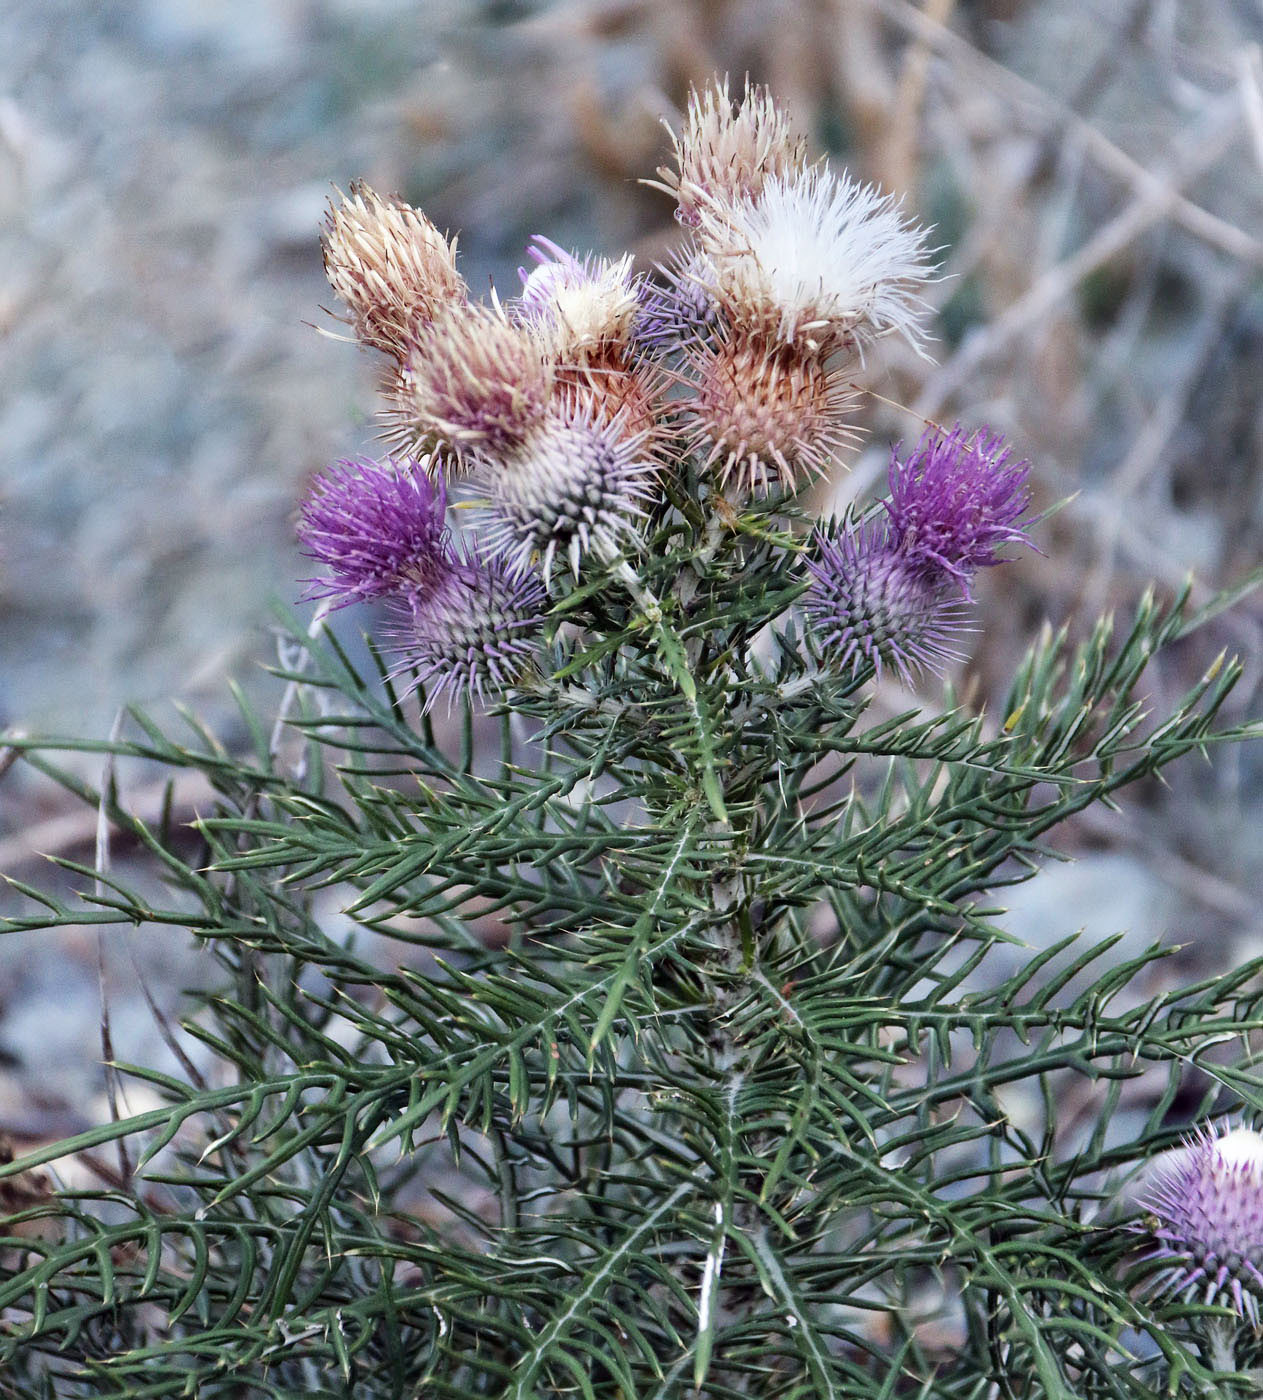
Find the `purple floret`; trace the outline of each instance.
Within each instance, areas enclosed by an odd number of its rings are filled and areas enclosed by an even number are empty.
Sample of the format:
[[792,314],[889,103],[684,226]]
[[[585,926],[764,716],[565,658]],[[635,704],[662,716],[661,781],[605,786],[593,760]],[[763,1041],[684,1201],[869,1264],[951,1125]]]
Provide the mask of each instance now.
[[590,265],[543,235],[535,235],[527,250],[528,256],[537,264],[534,269],[518,266],[518,275],[523,287],[518,302],[524,311],[535,313],[547,311],[557,288],[566,286],[569,282],[587,280],[591,275]]
[[325,565],[326,577],[310,580],[306,598],[338,598],[337,606],[403,592],[445,568],[445,486],[441,475],[431,480],[421,465],[411,460],[341,460],[316,480],[301,513],[297,532],[305,554]]
[[907,557],[933,563],[953,577],[966,598],[971,598],[971,575],[978,569],[1002,562],[996,551],[1010,543],[1030,544],[1028,534],[1016,524],[1030,502],[1029,461],[1013,461],[1001,435],[982,430],[968,433],[958,424],[950,434],[927,431],[906,461],[900,461],[897,448],[892,453],[889,500],[884,502],[898,547]]
[[885,662],[907,683],[918,670],[938,672],[958,655],[949,642],[965,622],[957,591],[941,570],[907,555],[894,540],[890,524],[879,516],[861,523],[849,522],[835,535],[817,532],[818,559],[807,563],[813,580],[803,605],[814,632],[834,668],[844,671],[868,661],[879,674]]

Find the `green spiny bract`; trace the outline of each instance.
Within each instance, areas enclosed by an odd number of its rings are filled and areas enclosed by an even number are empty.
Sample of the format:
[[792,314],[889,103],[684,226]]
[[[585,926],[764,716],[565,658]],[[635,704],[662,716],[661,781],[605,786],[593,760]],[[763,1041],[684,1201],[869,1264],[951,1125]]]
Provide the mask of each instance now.
[[[387,653],[358,668],[321,616],[286,642],[284,726],[249,717],[255,752],[231,758],[208,734],[182,745],[138,714],[136,738],[79,746],[205,775],[214,791],[195,833],[132,814],[109,774],[99,793],[54,765],[51,742],[12,740],[30,763],[68,784],[154,859],[172,892],[161,900],[102,865],[81,905],[34,888],[7,930],[157,922],[204,940],[228,978],[188,1021],[200,1051],[179,1076],[133,1069],[165,1103],[0,1167],[15,1188],[0,1261],[0,1395],[112,1396],[587,1397],[1145,1397],[1210,1384],[1193,1305],[1145,1284],[1144,1241],[1104,1206],[1122,1174],[1180,1138],[1167,1113],[1178,1091],[1193,1095],[1195,1112],[1263,1109],[1250,1076],[1220,1061],[1233,1104],[1188,1071],[1210,1045],[1263,1030],[1258,965],[1123,996],[1167,952],[1075,943],[1030,951],[1005,926],[995,890],[1033,874],[1058,823],[1190,753],[1246,736],[1216,719],[1240,668],[1216,662],[1170,715],[1146,715],[1144,673],[1152,657],[1206,620],[1147,597],[1121,633],[1103,621],[1078,648],[1049,633],[1031,649],[994,717],[955,707],[875,716],[876,645],[843,650],[803,612],[813,527],[775,458],[735,474],[688,432],[658,434],[654,492],[638,497],[635,523],[548,576],[534,646],[492,677],[504,699],[485,712],[436,644],[422,678],[463,694],[459,725],[443,731]],[[628,421],[626,344],[600,344],[600,367],[531,363],[532,395],[435,373],[418,415],[445,393],[463,416],[424,419],[432,459],[485,474],[487,443],[519,447],[558,405],[598,421],[603,392],[623,396],[605,422]],[[728,169],[757,191],[801,157],[760,94],[721,123],[717,98],[693,104],[704,152],[682,151],[676,188],[709,220],[712,181]],[[448,245],[405,209],[360,191],[358,208],[425,235],[383,309],[348,303],[367,343],[406,364],[408,337],[430,332],[455,281]],[[919,552],[905,498],[882,544],[963,597],[997,530],[1015,532],[1011,491],[964,546],[958,497],[937,513],[932,558]],[[321,499],[321,562],[346,534],[372,576],[396,581],[402,604],[433,575],[363,545],[360,481],[403,489],[394,467],[343,472]],[[124,1168],[99,1188],[54,1193],[36,1184],[43,1163],[124,1143]],[[422,546],[450,568],[431,493],[422,490]],[[359,262],[384,240],[356,225]],[[527,553],[512,562],[542,599]],[[376,284],[358,262],[350,296]],[[413,316],[410,285],[429,289]]]

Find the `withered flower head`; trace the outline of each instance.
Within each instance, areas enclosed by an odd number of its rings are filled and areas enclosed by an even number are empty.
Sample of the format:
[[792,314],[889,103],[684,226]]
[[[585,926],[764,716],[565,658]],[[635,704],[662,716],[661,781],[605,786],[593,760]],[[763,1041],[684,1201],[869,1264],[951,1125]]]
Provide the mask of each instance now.
[[447,307],[415,337],[388,391],[392,406],[387,415],[387,439],[415,453],[445,443],[457,454],[459,465],[467,467],[478,452],[502,453],[521,441],[544,416],[553,389],[554,373],[544,340],[529,325],[511,322],[499,306],[468,303]]
[[323,232],[324,265],[332,290],[348,306],[356,335],[362,343],[401,359],[409,342],[442,308],[465,300],[468,290],[455,265],[456,240],[448,241],[425,215],[399,199],[382,197],[364,183],[355,183],[337,205],[331,201]]
[[659,167],[660,181],[645,182],[674,195],[677,200],[676,218],[683,224],[696,228],[707,205],[716,199],[725,202],[757,198],[769,177],[791,176],[805,166],[805,141],[793,135],[786,114],[777,108],[765,87],[748,85],[739,104],[732,101],[726,78],[701,91],[691,91],[682,133],[673,133],[675,170]]
[[691,450],[702,451],[721,489],[766,494],[774,485],[793,492],[803,483],[823,475],[841,447],[854,436],[848,418],[856,397],[838,372],[826,366],[825,358],[808,345],[786,345],[729,332],[713,344],[700,344],[686,350],[686,364],[693,381],[693,398],[684,401]]

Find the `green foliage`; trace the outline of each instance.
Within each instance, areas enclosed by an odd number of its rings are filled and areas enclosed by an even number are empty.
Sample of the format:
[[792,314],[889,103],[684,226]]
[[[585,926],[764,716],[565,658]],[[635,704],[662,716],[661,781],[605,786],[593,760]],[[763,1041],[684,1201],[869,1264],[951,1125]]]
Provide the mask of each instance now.
[[[685,492],[657,512],[643,558],[588,574],[556,603],[550,653],[498,714],[498,746],[471,712],[449,745],[380,672],[361,675],[329,632],[293,630],[286,669],[298,759],[251,715],[255,753],[231,756],[195,724],[181,743],[136,714],[137,737],[88,747],[205,774],[219,798],[195,832],[149,824],[54,764],[54,745],[19,740],[27,761],[75,790],[146,847],[170,889],[163,904],[88,866],[82,907],[36,889],[5,929],[156,923],[192,931],[222,964],[228,982],[187,1020],[219,1068],[176,1078],[128,1065],[166,1104],[0,1167],[7,1178],[83,1149],[123,1142],[136,1160],[111,1190],[60,1192],[9,1218],[0,1245],[0,1396],[602,1397],[1131,1397],[1214,1392],[1186,1305],[1154,1309],[1139,1290],[1138,1237],[1107,1204],[1126,1172],[1179,1137],[1170,1106],[1191,1083],[1202,1107],[1263,1109],[1248,1050],[1263,1021],[1258,963],[1174,992],[1145,990],[1141,975],[1167,948],[1120,962],[1113,943],[1029,951],[1001,925],[995,891],[1034,872],[1058,823],[1187,754],[1246,736],[1215,719],[1240,669],[1221,659],[1165,718],[1146,717],[1143,676],[1150,659],[1202,620],[1147,598],[1121,634],[1104,621],[1082,647],[1046,634],[1021,666],[1002,714],[868,716],[871,673],[819,669],[783,620],[803,578],[785,507],[750,506],[720,526]],[[1126,1083],[1149,1083],[1146,1115],[1112,1115]],[[317,913],[342,907],[355,936],[335,935]],[[1092,1112],[1060,1113],[1074,1085]]]

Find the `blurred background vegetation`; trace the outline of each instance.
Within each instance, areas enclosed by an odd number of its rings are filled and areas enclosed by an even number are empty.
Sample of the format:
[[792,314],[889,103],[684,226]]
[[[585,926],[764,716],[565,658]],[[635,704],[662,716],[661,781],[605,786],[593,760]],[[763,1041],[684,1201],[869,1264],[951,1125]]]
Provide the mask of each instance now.
[[[121,703],[180,696],[234,739],[228,674],[267,702],[268,597],[293,601],[308,570],[292,542],[293,517],[309,476],[334,458],[373,449],[373,365],[352,346],[330,341],[317,229],[329,191],[357,177],[411,200],[459,238],[470,285],[512,288],[530,234],[609,254],[632,248],[647,271],[675,237],[668,198],[637,183],[666,158],[661,119],[675,120],[690,87],[723,73],[767,83],[820,153],[904,196],[942,248],[933,364],[888,345],[868,365],[867,444],[820,494],[823,510],[870,491],[884,472],[890,441],[917,435],[920,416],[999,427],[1032,462],[1041,506],[1073,497],[1038,533],[1044,551],[981,580],[984,605],[970,663],[956,678],[964,704],[985,706],[1045,622],[1082,633],[1101,609],[1125,611],[1151,581],[1167,594],[1192,570],[1199,602],[1257,564],[1263,532],[1263,8],[1252,0],[232,0],[5,0],[0,30],[0,719],[25,729],[104,735]],[[1053,870],[1016,896],[1013,930],[1035,944],[1080,926],[1191,945],[1185,958],[1222,960],[1258,950],[1263,862],[1259,756],[1245,750],[1182,766],[1115,817],[1090,816],[1058,838],[1078,863]],[[73,1130],[99,1111],[96,941],[0,948],[0,1130],[20,1143]],[[0,782],[0,869],[30,876],[33,851],[82,854],[96,819],[16,766]],[[1248,658],[1231,716],[1257,707],[1263,612],[1246,600],[1152,677],[1156,710],[1174,701],[1224,646]],[[103,977],[128,1058],[162,1057],[126,961]],[[167,996],[207,973],[167,936],[140,953]],[[905,709],[909,696],[892,688],[877,705]],[[191,814],[199,793],[174,795]]]

